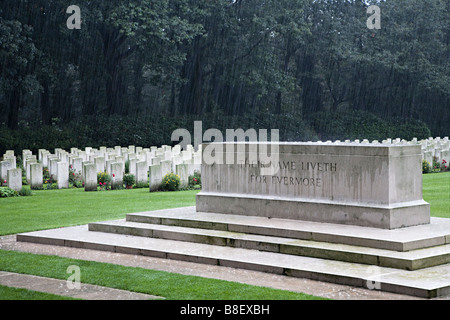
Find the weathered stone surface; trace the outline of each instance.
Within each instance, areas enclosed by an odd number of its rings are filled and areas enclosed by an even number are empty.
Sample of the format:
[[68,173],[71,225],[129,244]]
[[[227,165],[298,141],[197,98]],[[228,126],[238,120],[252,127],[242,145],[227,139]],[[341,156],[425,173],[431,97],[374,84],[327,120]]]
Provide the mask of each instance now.
[[11,159],[6,159],[8,160],[1,161],[0,164],[0,180],[2,181],[7,180],[8,170],[13,169],[15,168],[14,161]]
[[157,191],[160,187],[162,182],[162,178],[161,165],[153,165],[149,166],[149,186],[150,192],[155,191]]
[[136,184],[144,184],[148,183],[148,171],[147,162],[145,161],[138,161],[136,164]]
[[20,191],[22,187],[22,171],[20,168],[16,168],[14,169],[9,169],[7,173],[7,186],[11,189],[15,190],[16,191]]
[[69,166],[67,162],[58,162],[57,165],[57,188],[60,189],[64,189],[69,188]]
[[112,188],[115,189],[121,188],[123,185],[123,174],[124,174],[122,162],[114,162],[112,163],[111,164],[111,170],[112,184]]
[[240,151],[243,144],[203,144],[203,161],[210,153],[214,155],[214,164],[208,158],[202,169],[202,192],[197,195],[197,211],[245,215],[251,215],[364,226],[391,229],[429,223],[430,217],[429,204],[422,199],[421,146],[399,144],[393,145],[301,143],[279,143],[279,153],[273,154],[268,163],[258,158],[260,145],[246,143],[245,153]]
[[34,163],[30,165],[30,188],[33,189],[42,189],[43,185],[43,168],[41,163]]
[[84,185],[85,191],[97,191],[97,176],[96,165],[92,163],[88,162],[84,164],[83,165],[83,169]]

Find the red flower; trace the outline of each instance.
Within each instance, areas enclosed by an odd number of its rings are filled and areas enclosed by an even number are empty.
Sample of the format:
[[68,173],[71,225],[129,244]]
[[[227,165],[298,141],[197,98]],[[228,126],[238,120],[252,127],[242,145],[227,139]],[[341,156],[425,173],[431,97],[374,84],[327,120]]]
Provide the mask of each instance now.
[[5,185],[7,182],[7,180],[4,180]]
[[115,177],[115,174],[111,175],[114,177]]

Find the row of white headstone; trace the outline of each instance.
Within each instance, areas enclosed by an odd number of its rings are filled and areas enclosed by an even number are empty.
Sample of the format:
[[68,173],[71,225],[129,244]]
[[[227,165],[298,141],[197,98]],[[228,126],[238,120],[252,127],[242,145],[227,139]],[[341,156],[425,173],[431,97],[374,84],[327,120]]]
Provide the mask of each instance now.
[[[172,172],[180,176],[181,186],[188,185],[188,177],[201,170],[201,145],[197,152],[190,144],[184,151],[179,145],[173,147],[165,145],[161,147],[144,148],[132,146],[126,147],[117,146],[113,148],[101,147],[97,149],[88,147],[83,150],[76,148],[71,148],[70,152],[57,148],[54,153],[44,149],[39,149],[37,154],[33,154],[30,150],[22,150],[23,167],[26,173],[26,180],[32,189],[41,189],[44,183],[43,174],[43,168],[48,168],[50,174],[57,182],[57,189],[69,188],[69,174],[73,174],[80,178],[84,185],[86,191],[97,191],[97,173],[106,172],[111,175],[113,187],[123,184],[123,179],[125,172],[125,162],[129,163],[129,173],[135,175],[135,184],[149,184],[150,190],[154,191],[159,189],[165,175]],[[7,185],[14,190],[20,190],[22,186],[22,173],[16,162],[16,158],[13,151],[9,150],[3,155],[3,161],[0,162],[0,177],[2,182],[7,181]]]
[[444,137],[445,138],[437,137],[435,138],[431,137],[427,139],[418,140],[416,137],[411,140],[407,140],[398,138],[396,139],[387,139],[380,142],[377,140],[370,141],[366,139],[362,140],[353,140],[355,141],[348,140],[342,141],[338,140],[334,141],[327,141],[324,143],[333,143],[337,144],[342,143],[370,144],[410,144],[421,145],[422,149],[422,160],[426,160],[432,165],[434,160],[441,164],[444,159],[448,164],[450,161],[450,141],[448,136]]
[[[85,190],[97,190],[97,173],[102,172],[108,172],[113,178],[113,185],[122,185],[125,168],[125,163],[129,160],[129,173],[135,176],[136,184],[149,184],[150,191],[154,191],[160,188],[163,176],[171,172],[180,175],[181,185],[187,185],[188,177],[196,171],[201,171],[201,144],[196,152],[191,144],[184,151],[179,144],[173,147],[164,145],[160,147],[145,148],[133,146],[124,147],[118,146],[111,148],[104,147],[96,148],[87,147],[83,150],[76,148],[71,148],[70,152],[57,148],[54,153],[44,149],[39,149],[37,154],[33,154],[30,150],[22,150],[22,164],[25,171],[28,184],[35,190],[43,187],[43,168],[47,167],[50,175],[57,180],[58,189],[69,187],[69,174],[73,173],[80,176],[85,186]],[[380,142],[365,140],[326,141],[324,143],[399,144],[420,144],[422,148],[422,159],[432,164],[434,156],[439,163],[443,160],[450,162],[450,142],[448,137],[442,138],[438,137],[434,138],[420,140],[414,138],[410,141],[398,139],[387,139]],[[3,185],[6,180],[8,186],[15,190],[20,190],[22,186],[22,173],[16,162],[14,151],[8,150],[3,156],[3,161],[0,161],[0,178]]]

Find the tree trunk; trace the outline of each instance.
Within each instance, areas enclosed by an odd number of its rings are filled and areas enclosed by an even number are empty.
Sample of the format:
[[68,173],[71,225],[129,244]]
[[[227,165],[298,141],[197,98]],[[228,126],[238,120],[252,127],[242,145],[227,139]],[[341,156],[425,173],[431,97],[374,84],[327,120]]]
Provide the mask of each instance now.
[[44,80],[42,84],[43,87],[43,91],[41,95],[40,107],[42,116],[42,121],[44,125],[50,125],[52,116],[51,113],[50,98],[49,87],[48,82]]
[[21,94],[19,88],[15,88],[10,94],[9,105],[8,124],[8,128],[12,130],[14,130],[18,129],[18,123],[20,104],[21,98],[20,100]]

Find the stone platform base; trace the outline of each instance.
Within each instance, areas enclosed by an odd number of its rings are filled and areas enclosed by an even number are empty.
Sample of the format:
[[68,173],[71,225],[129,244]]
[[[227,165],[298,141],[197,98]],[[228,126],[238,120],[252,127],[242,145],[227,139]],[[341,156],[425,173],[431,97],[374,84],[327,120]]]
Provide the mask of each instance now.
[[196,199],[197,210],[201,212],[214,212],[214,208],[220,208],[221,213],[225,214],[246,215],[256,215],[262,217],[331,223],[338,224],[348,224],[367,227],[386,229],[395,229],[430,223],[430,206],[427,202],[420,200],[392,205],[364,205],[356,203],[345,202],[341,203],[334,201],[298,199],[252,195],[212,193],[199,192]]
[[422,297],[431,298],[450,294],[450,219],[431,218],[431,224],[392,230],[345,225],[289,220],[285,219],[196,212],[195,207],[189,207],[140,213],[128,214],[125,219],[79,226],[26,233],[17,235],[17,241],[22,241],[142,255],[247,269],[349,285]]

